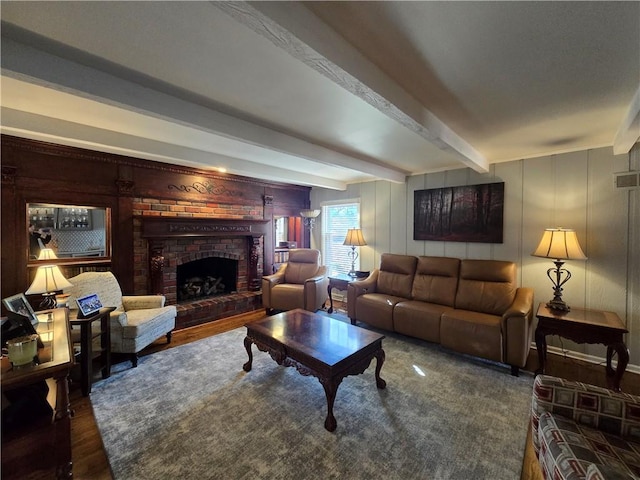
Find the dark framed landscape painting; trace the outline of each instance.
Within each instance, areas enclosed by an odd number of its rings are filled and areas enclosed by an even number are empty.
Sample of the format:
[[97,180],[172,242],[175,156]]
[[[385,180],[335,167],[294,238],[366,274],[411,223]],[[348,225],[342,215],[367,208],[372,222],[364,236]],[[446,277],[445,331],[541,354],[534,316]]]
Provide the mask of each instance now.
[[440,188],[414,191],[414,240],[428,240],[462,242],[503,243],[504,182],[494,183]]

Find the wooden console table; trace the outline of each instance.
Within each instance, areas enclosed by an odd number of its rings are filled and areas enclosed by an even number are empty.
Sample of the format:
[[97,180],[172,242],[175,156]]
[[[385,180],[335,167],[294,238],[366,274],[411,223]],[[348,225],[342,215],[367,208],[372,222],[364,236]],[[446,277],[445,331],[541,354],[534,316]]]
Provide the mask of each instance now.
[[[77,318],[77,311],[70,312],[70,324],[74,327],[80,326],[80,332],[76,329],[72,329],[71,336],[73,343],[80,343],[81,388],[83,396],[90,395],[93,376],[93,363],[94,359],[98,359],[101,367],[102,379],[110,377],[111,363],[110,318],[110,314],[116,307],[104,307],[94,314],[86,318]],[[98,337],[100,340],[100,349],[94,352],[93,347],[93,339]],[[99,328],[95,330],[91,326],[98,321]]]
[[[2,479],[72,478],[69,389],[68,378],[73,362],[67,309],[53,309],[50,321],[40,322],[36,328],[45,347],[38,350],[39,363],[14,369],[6,356],[1,359],[1,379],[2,393],[12,397],[17,394],[21,395],[9,408],[20,405],[20,401],[34,401],[40,405],[45,402],[44,397],[29,395],[31,389],[36,390],[46,381],[49,388],[49,393],[46,399],[53,409],[53,414],[31,415],[32,409],[27,409],[27,419],[24,413],[14,410],[12,420],[16,420],[18,424],[13,426],[2,434]],[[3,422],[7,420],[7,410],[3,410]]]
[[[578,343],[602,344],[607,346],[606,365],[607,384],[615,391],[620,391],[621,379],[629,360],[629,353],[624,341],[623,335],[628,332],[618,315],[613,312],[580,309],[575,307],[568,312],[557,312],[547,308],[545,304],[541,303],[537,311],[538,325],[535,332],[535,340],[538,353],[539,366],[535,373],[539,374],[544,373],[547,350],[546,336],[555,334]],[[612,366],[612,358],[614,350],[618,355],[617,368],[614,372]]]

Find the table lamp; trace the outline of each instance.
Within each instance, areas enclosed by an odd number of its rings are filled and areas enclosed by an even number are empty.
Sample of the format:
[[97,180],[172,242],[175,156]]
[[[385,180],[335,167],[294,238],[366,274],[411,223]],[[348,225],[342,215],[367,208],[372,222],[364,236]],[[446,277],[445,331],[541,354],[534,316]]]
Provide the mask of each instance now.
[[39,294],[43,294],[43,299],[39,306],[40,309],[51,309],[55,308],[57,303],[55,298],[56,292],[72,286],[72,285],[64,276],[57,265],[45,265],[38,268],[34,279],[30,287],[25,293],[26,295]]
[[562,268],[565,260],[584,260],[587,258],[581,248],[574,230],[559,227],[545,229],[543,236],[537,248],[532,254],[534,256],[554,259],[555,268],[551,268],[547,270],[547,275],[553,283],[554,298],[545,305],[554,311],[566,312],[570,311],[570,307],[562,300],[562,287],[571,277],[571,273],[566,269]]
[[357,228],[348,229],[345,240],[343,245],[351,246],[351,251],[347,254],[351,260],[351,270],[347,275],[354,277],[356,276],[355,266],[355,262],[358,257],[358,254],[355,250],[356,246],[363,246],[368,245],[364,239],[361,229]]

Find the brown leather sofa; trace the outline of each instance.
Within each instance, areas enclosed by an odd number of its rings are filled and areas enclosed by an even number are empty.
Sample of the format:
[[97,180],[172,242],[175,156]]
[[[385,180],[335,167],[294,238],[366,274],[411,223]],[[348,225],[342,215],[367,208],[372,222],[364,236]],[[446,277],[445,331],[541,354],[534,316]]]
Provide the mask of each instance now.
[[533,292],[532,288],[516,287],[516,263],[506,261],[461,259],[447,257],[413,256],[384,253],[380,265],[366,280],[350,282],[347,291],[347,310],[352,323],[360,321],[381,329],[392,331],[440,344],[455,351],[503,363],[510,364],[512,375],[518,375],[519,368],[524,366],[528,356],[534,328],[533,315]]

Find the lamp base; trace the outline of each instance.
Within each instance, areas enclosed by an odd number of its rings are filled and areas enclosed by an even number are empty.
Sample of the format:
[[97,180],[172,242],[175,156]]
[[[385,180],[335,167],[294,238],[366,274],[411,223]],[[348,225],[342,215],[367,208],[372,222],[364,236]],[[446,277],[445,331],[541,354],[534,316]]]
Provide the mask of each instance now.
[[554,299],[546,303],[547,308],[548,308],[555,311],[564,312],[569,312],[570,308],[562,299],[554,298]]
[[56,308],[57,302],[55,298],[55,292],[51,293],[45,293],[43,294],[43,298],[40,304],[39,303],[39,308],[42,310],[47,310]]

